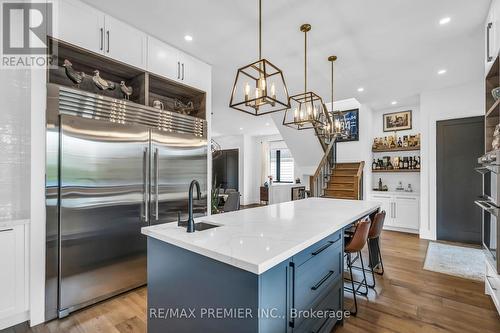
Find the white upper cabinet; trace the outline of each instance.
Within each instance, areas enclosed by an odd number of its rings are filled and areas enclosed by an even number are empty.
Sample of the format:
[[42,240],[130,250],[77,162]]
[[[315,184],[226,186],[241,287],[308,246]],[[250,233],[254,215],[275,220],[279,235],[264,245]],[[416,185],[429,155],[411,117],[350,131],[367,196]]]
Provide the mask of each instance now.
[[56,3],[57,14],[53,16],[55,21],[54,32],[54,37],[77,46],[84,48],[97,53],[102,53],[104,49],[104,14],[89,6],[75,0],[63,0]]
[[58,2],[54,36],[61,40],[80,47],[109,57],[127,64],[141,68],[146,68],[146,34],[118,20],[76,0],[63,0]]
[[199,89],[207,92],[210,88],[211,82],[211,69],[209,65],[187,54],[181,53],[181,78],[184,83],[188,85]]
[[148,71],[201,90],[206,91],[210,90],[211,80],[211,69],[209,65],[183,52],[176,49],[171,46],[152,37],[148,37]]
[[105,16],[105,42],[104,49],[105,55],[122,62],[140,68],[146,68],[146,61],[147,39],[146,34],[110,16]]
[[146,69],[150,72],[180,83],[205,91],[209,91],[211,84],[211,66],[161,41],[147,35],[141,31],[127,24],[97,10],[77,0],[58,0],[56,8],[54,37],[87,50],[95,52],[116,60],[142,69]]
[[487,73],[490,69],[499,53],[500,47],[500,2],[499,0],[495,0],[491,2],[490,9],[486,20],[484,28],[485,34],[485,72]]
[[179,51],[165,43],[151,37],[148,37],[148,65],[147,67],[148,71],[165,77],[172,80],[181,80],[181,65],[179,57]]

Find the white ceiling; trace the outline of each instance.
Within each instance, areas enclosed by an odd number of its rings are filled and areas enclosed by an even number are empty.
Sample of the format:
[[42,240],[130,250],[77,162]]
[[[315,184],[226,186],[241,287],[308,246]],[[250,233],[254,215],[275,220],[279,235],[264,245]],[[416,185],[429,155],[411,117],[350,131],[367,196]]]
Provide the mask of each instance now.
[[[330,98],[330,66],[326,58],[333,53],[339,57],[336,67],[336,99],[356,97],[361,103],[368,103],[375,109],[391,108],[390,101],[397,100],[399,105],[418,102],[418,94],[423,91],[437,89],[481,78],[483,73],[483,42],[482,27],[491,0],[421,0],[417,1],[387,0],[307,0],[263,0],[263,52],[265,57],[283,70],[291,95],[302,91],[303,83],[303,35],[298,29],[303,22],[313,25],[309,37],[309,87],[328,102]],[[236,69],[257,59],[257,0],[181,0],[175,1],[148,0],[134,1],[112,0],[84,0],[90,4],[213,65],[213,129],[216,134],[275,134],[277,129],[269,117],[255,117],[230,109],[228,103]],[[439,19],[450,16],[452,22],[440,27]],[[194,39],[191,43],[184,40],[185,33],[192,35]],[[437,71],[444,68],[448,71],[445,75],[437,75]],[[357,92],[359,86],[366,90],[362,93]]]

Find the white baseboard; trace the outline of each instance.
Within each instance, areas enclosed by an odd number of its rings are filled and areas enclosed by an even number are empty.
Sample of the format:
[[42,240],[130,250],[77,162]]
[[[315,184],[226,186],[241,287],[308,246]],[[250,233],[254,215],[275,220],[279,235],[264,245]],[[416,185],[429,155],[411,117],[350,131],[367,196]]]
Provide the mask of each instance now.
[[2,330],[13,326],[24,322],[29,320],[29,311],[27,311],[8,317],[0,319],[0,330]]
[[412,229],[406,228],[395,227],[386,225],[384,225],[383,229],[385,230],[401,232],[415,234],[419,234],[419,230]]

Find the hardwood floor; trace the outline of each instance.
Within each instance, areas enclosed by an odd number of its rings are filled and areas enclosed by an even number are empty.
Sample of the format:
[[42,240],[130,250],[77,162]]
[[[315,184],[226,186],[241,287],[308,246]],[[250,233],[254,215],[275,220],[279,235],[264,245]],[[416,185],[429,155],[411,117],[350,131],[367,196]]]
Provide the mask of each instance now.
[[[344,326],[336,329],[337,333],[368,332],[399,332],[404,333],[461,332],[500,333],[500,319],[490,298],[484,295],[484,284],[460,278],[423,270],[423,266],[428,242],[413,235],[384,231],[382,235],[382,248],[385,270],[384,277],[377,277],[377,286],[375,291],[370,291],[368,298],[358,297],[358,315],[346,320]],[[6,333],[44,333],[67,332],[137,333],[146,332],[146,288],[141,288],[78,312],[62,320],[56,320],[30,329],[25,323],[4,331]],[[346,298],[350,299],[351,295],[346,292]]]

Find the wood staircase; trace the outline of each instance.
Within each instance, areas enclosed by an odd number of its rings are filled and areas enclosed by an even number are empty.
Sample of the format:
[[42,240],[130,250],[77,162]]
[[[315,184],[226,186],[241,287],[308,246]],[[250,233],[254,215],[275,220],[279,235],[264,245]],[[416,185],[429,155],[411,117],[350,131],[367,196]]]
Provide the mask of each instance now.
[[353,163],[336,163],[335,167],[331,169],[331,176],[324,191],[324,197],[330,198],[360,200],[362,199],[362,177],[364,165],[364,161]]

